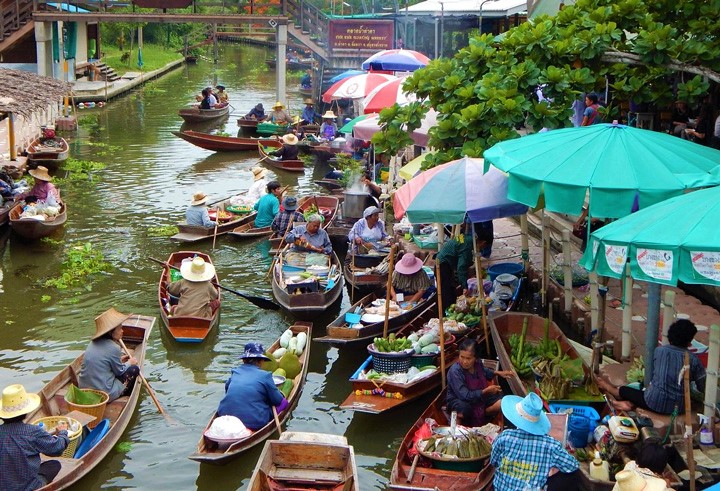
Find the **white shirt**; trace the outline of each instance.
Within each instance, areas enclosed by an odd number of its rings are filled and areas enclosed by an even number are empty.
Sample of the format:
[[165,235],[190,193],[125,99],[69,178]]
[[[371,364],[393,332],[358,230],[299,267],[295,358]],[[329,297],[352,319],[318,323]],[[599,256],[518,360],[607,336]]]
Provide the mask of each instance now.
[[258,201],[266,192],[267,183],[264,178],[262,178],[253,182],[247,193],[247,198],[254,203]]

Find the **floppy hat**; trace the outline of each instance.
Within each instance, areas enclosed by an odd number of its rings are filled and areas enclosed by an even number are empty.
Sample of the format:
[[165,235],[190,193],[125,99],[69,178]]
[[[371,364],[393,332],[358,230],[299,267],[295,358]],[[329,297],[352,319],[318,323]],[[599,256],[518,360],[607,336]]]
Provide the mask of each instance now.
[[50,176],[46,167],[42,166],[39,166],[35,169],[29,170],[29,174],[35,178],[44,181],[52,181],[52,177]]
[[292,196],[289,196],[283,199],[283,206],[286,211],[295,211],[297,208],[297,198],[296,198]]
[[282,137],[283,144],[284,143],[290,145],[296,145],[298,142],[298,138],[293,134],[287,134]]
[[304,100],[304,104],[314,104],[314,101],[310,98],[308,98]]
[[254,180],[257,180],[261,179],[267,175],[267,170],[258,166],[254,166],[251,170],[254,176]]
[[262,344],[258,343],[252,342],[245,344],[245,352],[240,356],[240,359],[245,359],[252,358],[265,360],[270,362],[270,360],[264,353],[264,348]]
[[110,308],[95,318],[96,334],[91,338],[94,340],[113,330],[130,317],[129,315],[120,313],[114,308]]
[[216,89],[221,90],[225,90],[225,87],[222,85],[218,85],[217,84]]
[[24,415],[31,412],[40,406],[40,399],[39,395],[31,393],[27,393],[23,385],[19,384],[12,384],[3,389],[2,394],[2,398],[0,404],[0,418],[8,419]]
[[211,280],[215,275],[215,269],[213,265],[205,262],[205,260],[201,257],[197,256],[191,259],[187,258],[182,261],[180,269],[182,277],[186,280],[192,282],[201,282]]
[[282,109],[285,106],[279,101],[275,103],[276,104],[272,106],[273,109],[278,107]]
[[330,110],[329,110],[321,117],[324,119],[335,119],[336,117],[336,115]]
[[372,215],[377,213],[379,214],[381,210],[377,207],[375,206],[371,206],[366,208],[363,212],[363,218],[367,218]]
[[416,257],[411,253],[405,253],[401,259],[396,265],[395,269],[398,273],[407,275],[416,273],[422,268],[423,264],[422,260]]
[[511,395],[503,396],[501,404],[502,412],[505,417],[519,429],[535,435],[545,435],[549,432],[551,425],[549,420],[543,409],[542,399],[535,393],[531,392],[524,398],[519,396]]
[[622,470],[615,475],[616,483],[611,491],[665,491],[667,488],[666,482],[662,479],[642,473],[637,470]]
[[194,206],[203,204],[207,202],[208,196],[203,192],[197,192],[193,194],[193,198],[190,204]]

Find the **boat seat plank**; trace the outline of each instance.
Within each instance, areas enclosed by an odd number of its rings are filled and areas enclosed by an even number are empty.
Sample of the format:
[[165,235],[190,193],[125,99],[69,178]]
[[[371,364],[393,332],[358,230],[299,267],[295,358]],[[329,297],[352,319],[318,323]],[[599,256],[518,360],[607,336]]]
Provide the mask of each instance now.
[[[123,396],[113,401],[107,405],[104,414],[104,418],[108,418],[113,425],[117,420],[120,414],[123,409],[127,404],[129,397],[127,396]],[[138,380],[135,382],[140,383],[140,381]]]
[[338,435],[322,434],[303,432],[298,432],[286,431],[279,438],[280,441],[309,442],[324,444],[347,445],[347,440],[344,436]]
[[343,409],[351,409],[355,411],[373,414],[378,414],[396,407],[405,402],[401,399],[383,397],[372,395],[356,395],[353,391],[340,406]]
[[75,410],[63,415],[66,417],[74,419],[78,421],[83,427],[90,423],[96,420],[96,417],[80,411]]
[[344,473],[340,471],[325,470],[319,469],[308,469],[276,467],[270,473],[270,477],[276,480],[297,483],[319,484],[320,483],[341,483],[345,478]]

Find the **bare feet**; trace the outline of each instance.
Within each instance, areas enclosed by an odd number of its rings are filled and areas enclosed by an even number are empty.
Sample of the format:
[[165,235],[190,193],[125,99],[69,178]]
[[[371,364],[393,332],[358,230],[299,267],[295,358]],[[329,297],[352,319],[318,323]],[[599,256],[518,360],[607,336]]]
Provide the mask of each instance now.
[[616,410],[625,411],[632,411],[635,407],[632,403],[628,401],[618,400],[614,400],[610,401],[612,405]]

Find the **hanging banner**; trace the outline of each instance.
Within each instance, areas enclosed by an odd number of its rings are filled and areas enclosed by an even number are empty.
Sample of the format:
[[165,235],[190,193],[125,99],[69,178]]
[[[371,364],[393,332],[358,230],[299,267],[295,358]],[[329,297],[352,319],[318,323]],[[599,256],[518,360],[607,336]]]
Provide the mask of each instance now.
[[705,277],[715,281],[720,282],[720,252],[696,251],[690,251],[690,254],[693,268],[696,272]]
[[612,271],[619,275],[623,272],[627,258],[627,246],[611,245],[607,245],[605,248],[605,259],[608,266]]
[[664,281],[670,281],[673,276],[673,252],[668,250],[661,250],[642,248],[638,248],[636,252],[636,257],[637,263],[643,273],[652,278]]
[[376,50],[392,49],[394,45],[394,22],[391,20],[344,20],[330,20],[329,35],[329,45],[331,49]]

